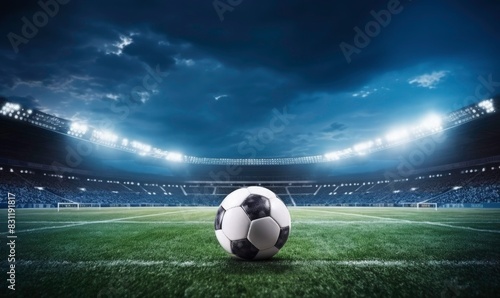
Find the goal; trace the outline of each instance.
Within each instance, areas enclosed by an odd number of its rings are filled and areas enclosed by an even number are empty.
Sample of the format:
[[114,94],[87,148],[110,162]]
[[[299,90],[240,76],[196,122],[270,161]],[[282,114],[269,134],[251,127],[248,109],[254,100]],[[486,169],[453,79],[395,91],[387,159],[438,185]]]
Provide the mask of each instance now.
[[437,203],[420,202],[416,204],[417,209],[432,208],[437,211]]
[[57,210],[59,213],[60,209],[78,209],[80,208],[80,204],[78,203],[71,203],[63,202],[65,203],[58,202],[57,205]]
[[101,209],[101,204],[99,203],[79,203],[79,208],[97,208]]
[[66,202],[59,202],[57,205],[57,209],[58,213],[61,209],[75,209],[79,210],[81,208],[97,208],[101,209],[101,204],[99,203],[80,203],[74,202],[70,203]]

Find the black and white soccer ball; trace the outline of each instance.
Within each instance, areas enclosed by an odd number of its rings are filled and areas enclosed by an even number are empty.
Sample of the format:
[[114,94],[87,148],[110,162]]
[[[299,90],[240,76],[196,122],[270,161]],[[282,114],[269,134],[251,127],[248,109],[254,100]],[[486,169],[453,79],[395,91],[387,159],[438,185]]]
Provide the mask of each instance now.
[[273,256],[283,247],[287,240],[291,229],[291,220],[289,211],[283,202],[278,198],[276,194],[267,188],[255,186],[238,189],[227,195],[219,207],[215,220],[215,234],[221,246],[229,253],[240,258],[248,260],[254,260],[267,259]]

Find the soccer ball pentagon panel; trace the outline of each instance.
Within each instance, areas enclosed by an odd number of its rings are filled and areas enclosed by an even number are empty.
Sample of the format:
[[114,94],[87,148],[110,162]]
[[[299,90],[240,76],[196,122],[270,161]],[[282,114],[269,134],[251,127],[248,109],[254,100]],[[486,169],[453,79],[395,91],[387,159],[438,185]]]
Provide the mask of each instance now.
[[229,253],[240,258],[248,260],[254,260],[267,259],[273,256],[283,247],[287,240],[291,229],[291,220],[289,212],[284,203],[278,198],[276,194],[267,188],[254,186],[238,189],[226,196],[219,207],[215,220],[215,234],[221,246]]

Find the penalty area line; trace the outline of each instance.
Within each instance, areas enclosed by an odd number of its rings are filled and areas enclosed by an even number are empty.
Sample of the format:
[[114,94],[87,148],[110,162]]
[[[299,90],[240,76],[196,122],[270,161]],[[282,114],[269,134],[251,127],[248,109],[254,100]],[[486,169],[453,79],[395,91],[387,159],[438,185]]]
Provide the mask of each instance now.
[[[151,214],[128,217],[105,220],[95,221],[90,221],[77,223],[62,225],[44,227],[28,229],[20,230],[16,230],[16,233],[20,233],[33,232],[44,230],[57,229],[73,227],[87,225],[91,224],[95,224],[112,223],[127,220],[140,218],[157,216],[181,213],[198,212],[197,210],[183,210],[181,211],[167,212]],[[7,234],[9,232],[2,232],[0,235]]]
[[332,211],[321,210],[309,209],[301,209],[316,212],[339,214],[353,216],[372,218],[389,221],[396,221],[401,223],[422,224],[445,227],[450,228],[466,230],[481,232],[496,233],[500,234],[500,230],[482,229],[475,228],[462,226],[452,225],[447,224],[439,222],[421,221],[415,221],[403,219],[399,219],[384,217],[360,214],[344,212]]

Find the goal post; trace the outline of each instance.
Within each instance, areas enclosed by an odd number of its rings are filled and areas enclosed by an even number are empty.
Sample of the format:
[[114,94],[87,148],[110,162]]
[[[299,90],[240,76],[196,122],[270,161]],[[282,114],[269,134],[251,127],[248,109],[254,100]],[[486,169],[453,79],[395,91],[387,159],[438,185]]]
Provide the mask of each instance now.
[[420,202],[416,204],[417,209],[432,208],[437,211],[437,203],[421,202]]

